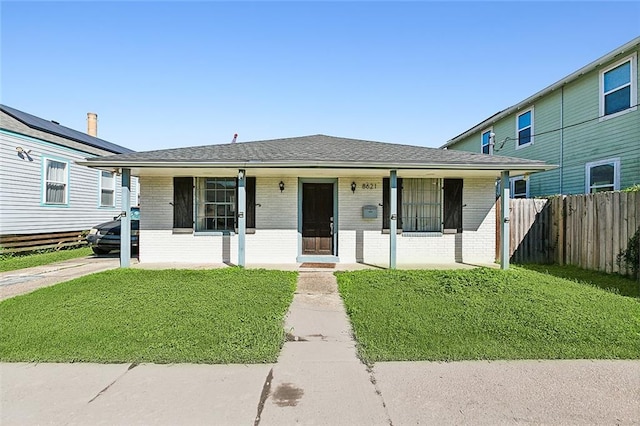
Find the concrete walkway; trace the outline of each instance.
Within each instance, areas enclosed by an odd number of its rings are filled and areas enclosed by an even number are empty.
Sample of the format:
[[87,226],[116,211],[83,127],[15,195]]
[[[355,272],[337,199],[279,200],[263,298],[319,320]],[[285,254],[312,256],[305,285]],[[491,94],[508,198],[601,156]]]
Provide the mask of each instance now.
[[305,424],[369,424],[389,424],[390,421],[365,365],[357,357],[349,321],[337,288],[336,277],[330,272],[300,272],[297,289],[285,325],[289,337],[273,370],[273,376],[265,387],[267,397],[260,418],[260,424],[268,425]]
[[408,362],[378,363],[370,370],[357,359],[349,323],[332,272],[301,271],[297,290],[285,324],[289,337],[276,364],[254,365],[52,364],[0,363],[0,425],[54,424],[77,425],[181,424],[262,425],[312,424],[351,425],[471,424],[640,424],[640,361],[519,361],[439,363],[431,362]]
[[45,287],[93,273],[116,268],[119,266],[119,259],[115,257],[102,257],[88,256],[51,264],[0,273],[0,300],[31,292],[39,288]]

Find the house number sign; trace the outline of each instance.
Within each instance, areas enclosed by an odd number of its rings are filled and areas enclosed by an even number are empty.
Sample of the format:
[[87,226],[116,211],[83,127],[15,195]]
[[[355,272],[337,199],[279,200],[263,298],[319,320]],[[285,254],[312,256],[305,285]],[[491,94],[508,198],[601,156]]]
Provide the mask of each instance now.
[[362,189],[365,190],[370,190],[377,189],[377,184],[375,183],[362,183]]

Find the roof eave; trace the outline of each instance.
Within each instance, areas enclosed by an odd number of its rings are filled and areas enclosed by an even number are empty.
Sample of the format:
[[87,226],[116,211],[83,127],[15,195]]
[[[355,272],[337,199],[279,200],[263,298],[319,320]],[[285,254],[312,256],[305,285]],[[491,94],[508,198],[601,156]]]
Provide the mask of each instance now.
[[551,85],[520,102],[490,117],[468,130],[446,142],[444,145],[440,146],[441,149],[451,146],[473,134],[486,128],[507,116],[531,104],[540,98],[577,79],[583,75],[594,70],[618,56],[627,52],[640,44],[640,37],[637,37],[617,49],[616,49]]
[[280,162],[264,162],[254,161],[232,162],[212,162],[200,161],[196,162],[186,161],[114,161],[96,159],[92,161],[76,161],[80,165],[97,168],[110,168],[114,169],[127,168],[240,168],[244,169],[257,168],[312,168],[335,169],[391,169],[458,170],[490,170],[501,171],[505,170],[544,171],[554,169],[558,166],[541,163],[506,163],[484,164],[458,163],[393,163],[359,162],[294,161]]

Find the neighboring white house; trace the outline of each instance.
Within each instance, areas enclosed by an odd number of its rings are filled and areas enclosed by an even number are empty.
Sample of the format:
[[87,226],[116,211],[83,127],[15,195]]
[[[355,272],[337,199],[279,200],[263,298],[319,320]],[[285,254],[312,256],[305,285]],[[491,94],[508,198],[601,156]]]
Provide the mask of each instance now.
[[[121,187],[117,174],[112,171],[103,171],[89,168],[75,163],[89,157],[128,153],[133,151],[98,138],[63,126],[53,121],[46,120],[4,105],[0,105],[0,236],[55,233],[87,230],[99,223],[111,220],[121,212]],[[132,190],[131,205],[138,205],[138,191]],[[98,118],[93,114],[89,114],[90,121]],[[137,188],[137,181],[133,181],[133,188]]]
[[89,159],[81,164],[105,170],[127,169],[140,178],[141,209],[139,262],[179,262],[256,264],[267,263],[326,262],[363,263],[378,265],[441,263],[494,263],[496,241],[495,180],[510,173],[527,173],[553,168],[544,162],[464,152],[315,135],[295,138],[140,152]]

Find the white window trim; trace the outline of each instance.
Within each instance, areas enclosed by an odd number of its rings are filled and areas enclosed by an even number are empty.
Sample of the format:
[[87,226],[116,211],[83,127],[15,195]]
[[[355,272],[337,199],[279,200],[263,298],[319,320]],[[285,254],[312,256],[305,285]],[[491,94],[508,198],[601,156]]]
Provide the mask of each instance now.
[[[604,121],[637,110],[637,58],[637,54],[635,51],[633,54],[622,59],[614,63],[600,72],[599,85],[599,113],[600,117],[599,121]],[[630,61],[631,84],[631,91],[630,108],[605,116],[605,106],[604,99],[605,95],[604,90],[604,74],[621,65]]]
[[[515,147],[516,150],[524,148],[529,146],[534,143],[534,107],[532,106],[531,108],[524,110],[516,115],[515,124],[516,129],[515,136],[516,134]],[[519,143],[519,134],[520,130],[522,130],[528,127],[531,129],[531,135],[529,143],[521,145]],[[531,113],[531,125],[520,129],[518,123],[519,117],[529,112]]]
[[[194,223],[193,225],[194,235],[234,235],[236,227],[228,229],[198,229],[198,219],[204,216],[198,214],[198,210],[201,205],[211,204],[214,205],[231,205],[233,210],[235,207],[235,199],[232,198],[230,202],[223,201],[215,202],[210,202],[199,200],[200,193],[198,192],[200,180],[212,179],[221,180],[230,180],[234,178],[227,176],[199,176],[195,178],[194,197]],[[233,189],[234,193],[233,198],[235,195],[235,191],[237,191],[237,180]],[[237,212],[232,210],[235,215],[237,220]],[[221,217],[229,218],[227,215]]]
[[[42,182],[42,195],[41,202],[43,206],[69,206],[70,167],[70,163],[69,161],[53,157],[44,157],[43,155],[42,160],[43,158],[42,175],[41,174]],[[52,161],[65,164],[65,181],[60,183],[64,183],[65,187],[64,198],[64,203],[55,203],[47,201],[47,183],[49,182],[47,179],[47,163]]]
[[529,198],[530,190],[530,188],[529,177],[525,178],[525,176],[521,175],[522,176],[518,176],[510,178],[510,198],[515,198],[515,182],[520,181],[525,181],[526,187],[526,189],[525,198]]
[[592,168],[601,165],[610,164],[614,164],[614,186],[613,190],[615,191],[620,189],[620,158],[613,158],[609,159],[590,162],[585,164],[585,194],[591,194],[590,176]]
[[[113,183],[112,188],[103,188],[102,183],[102,173],[107,171],[99,170],[98,173],[98,188],[99,186],[98,195],[98,203],[99,207],[106,208],[112,208],[116,206],[116,184],[117,176],[115,172],[110,172],[113,177]],[[113,204],[109,205],[102,205],[102,189],[109,189],[113,191]]]
[[[493,127],[489,127],[480,133],[481,142],[480,153],[483,153],[483,146],[484,148],[483,141],[483,135],[488,132],[491,133],[493,132]],[[493,152],[494,148],[491,144],[491,137],[489,137],[489,150],[488,155],[493,155]]]

